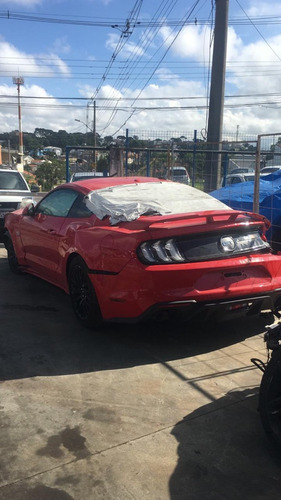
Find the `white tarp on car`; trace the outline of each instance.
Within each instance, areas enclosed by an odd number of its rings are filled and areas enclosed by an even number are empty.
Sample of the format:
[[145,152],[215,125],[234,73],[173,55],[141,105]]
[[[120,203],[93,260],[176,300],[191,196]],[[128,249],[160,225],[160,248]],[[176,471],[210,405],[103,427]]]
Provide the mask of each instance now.
[[231,210],[231,208],[204,192],[189,186],[171,182],[150,182],[119,185],[94,191],[89,194],[86,200],[87,207],[101,220],[108,215],[112,225],[122,221],[131,221],[136,219],[143,215],[159,215],[178,214],[209,210]]

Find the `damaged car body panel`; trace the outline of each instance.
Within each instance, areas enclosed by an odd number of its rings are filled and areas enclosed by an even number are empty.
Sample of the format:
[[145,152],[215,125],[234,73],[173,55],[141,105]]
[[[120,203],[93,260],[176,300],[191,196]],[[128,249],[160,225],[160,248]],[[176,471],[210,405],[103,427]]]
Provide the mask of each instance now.
[[[70,294],[75,313],[83,324],[94,323],[92,310],[98,311],[99,318],[110,321],[138,321],[145,318],[171,315],[187,318],[212,314],[230,315],[241,313],[249,314],[258,312],[263,306],[276,307],[281,293],[281,256],[274,255],[265,237],[269,222],[263,217],[256,214],[233,210],[201,191],[184,185],[152,178],[118,178],[114,177],[83,181],[63,185],[53,190],[35,207],[31,206],[8,215],[5,220],[7,250],[10,266],[16,263],[17,269],[40,277],[63,289]],[[87,311],[92,321],[85,319]]]

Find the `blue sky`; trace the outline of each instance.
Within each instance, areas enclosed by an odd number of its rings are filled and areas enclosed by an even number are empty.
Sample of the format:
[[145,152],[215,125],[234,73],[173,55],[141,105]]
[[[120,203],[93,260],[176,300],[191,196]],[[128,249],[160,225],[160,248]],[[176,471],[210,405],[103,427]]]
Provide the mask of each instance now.
[[[16,88],[12,81],[13,76],[24,76],[24,84],[21,88],[23,131],[33,132],[36,127],[85,132],[86,128],[79,120],[92,127],[94,99],[96,103],[96,130],[103,136],[123,133],[126,127],[132,130],[158,130],[192,132],[195,128],[203,134],[207,123],[207,111],[212,47],[215,0],[121,0],[22,0],[0,0],[0,133],[18,128]],[[255,0],[229,0],[229,19],[224,130],[231,133],[250,134],[280,132],[281,82],[281,3]],[[126,31],[126,20],[132,21]]]

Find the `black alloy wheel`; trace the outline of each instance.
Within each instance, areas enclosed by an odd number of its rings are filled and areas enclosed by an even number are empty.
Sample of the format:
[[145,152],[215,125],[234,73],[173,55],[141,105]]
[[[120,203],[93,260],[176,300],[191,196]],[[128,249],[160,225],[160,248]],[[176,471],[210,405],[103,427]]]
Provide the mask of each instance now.
[[92,284],[89,278],[86,263],[79,257],[75,257],[70,264],[68,275],[69,292],[73,309],[76,316],[82,325],[88,328],[97,328],[102,322],[102,317],[97,298]]
[[7,251],[8,257],[8,263],[11,271],[15,274],[21,274],[21,271],[18,262],[17,258],[12,241],[10,237],[8,236],[6,237],[5,238],[5,246]]
[[266,434],[276,450],[281,454],[281,347],[274,353],[269,363],[266,368],[262,378],[260,389],[259,402],[259,408],[262,424],[266,433]]

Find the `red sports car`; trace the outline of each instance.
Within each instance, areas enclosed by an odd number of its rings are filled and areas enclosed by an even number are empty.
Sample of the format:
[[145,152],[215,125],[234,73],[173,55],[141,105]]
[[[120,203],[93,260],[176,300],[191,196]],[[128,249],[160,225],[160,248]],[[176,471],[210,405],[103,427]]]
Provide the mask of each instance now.
[[25,272],[38,276],[61,288],[70,295],[75,314],[84,326],[94,327],[105,321],[127,320],[136,321],[149,317],[166,317],[172,315],[187,318],[196,317],[205,318],[210,314],[243,313],[249,314],[259,312],[261,308],[277,306],[281,296],[281,256],[273,254],[265,236],[269,224],[265,217],[232,209],[205,193],[186,185],[152,178],[139,177],[121,178],[114,177],[92,179],[61,185],[45,196],[36,206],[32,204],[7,215],[5,219],[5,240],[10,268],[15,272]]

